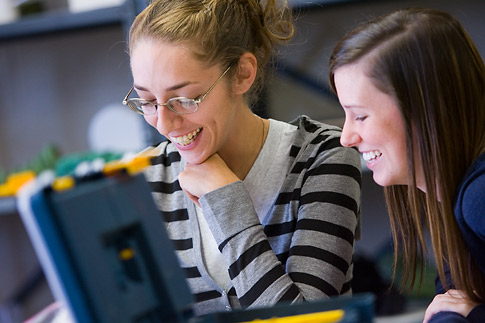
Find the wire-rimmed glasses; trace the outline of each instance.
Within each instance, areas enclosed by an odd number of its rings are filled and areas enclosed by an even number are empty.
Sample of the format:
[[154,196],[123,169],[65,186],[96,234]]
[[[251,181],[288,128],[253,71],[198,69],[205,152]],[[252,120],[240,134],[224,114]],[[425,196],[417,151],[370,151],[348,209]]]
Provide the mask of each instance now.
[[127,106],[133,111],[139,114],[144,115],[152,115],[156,113],[159,106],[166,106],[170,110],[178,114],[188,114],[196,112],[198,110],[198,106],[218,83],[224,76],[229,70],[231,67],[230,65],[222,74],[213,84],[203,95],[196,99],[191,99],[184,97],[175,97],[170,99],[165,103],[162,104],[158,103],[154,100],[146,100],[138,98],[127,99],[134,89],[133,85],[130,90],[124,98],[122,103]]

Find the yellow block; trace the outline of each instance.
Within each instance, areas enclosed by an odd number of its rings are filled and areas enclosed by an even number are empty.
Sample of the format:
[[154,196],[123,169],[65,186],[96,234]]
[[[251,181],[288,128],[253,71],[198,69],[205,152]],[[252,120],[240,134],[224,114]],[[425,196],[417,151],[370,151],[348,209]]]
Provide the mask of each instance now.
[[132,175],[140,172],[145,168],[151,165],[149,156],[145,156],[141,157],[136,157],[134,158],[130,161],[126,163],[126,167],[128,174]]
[[150,162],[151,156],[139,156],[129,160],[125,161],[119,160],[113,161],[106,163],[103,169],[103,173],[108,176],[116,174],[122,171],[126,171],[128,174],[132,175],[140,172],[151,164]]
[[12,196],[16,194],[19,189],[25,184],[29,182],[36,177],[35,171],[29,170],[28,171],[24,171],[13,174],[7,177],[6,183],[0,186],[0,197]]
[[305,314],[289,316],[285,317],[278,317],[267,319],[257,319],[246,323],[332,323],[339,322],[344,316],[345,312],[342,310],[332,310],[330,311],[319,312],[313,313]]
[[135,253],[134,249],[130,248],[125,248],[119,252],[119,257],[120,259],[125,261],[134,258],[135,254]]
[[103,169],[103,173],[106,175],[112,175],[118,173],[124,169],[125,169],[126,166],[124,162],[121,162],[120,160],[117,160],[113,161],[106,163]]
[[64,191],[70,189],[75,186],[75,181],[73,177],[69,176],[63,176],[55,179],[52,185],[52,188],[56,191]]
[[10,188],[7,184],[4,184],[0,185],[0,197],[8,197],[13,195],[13,194]]

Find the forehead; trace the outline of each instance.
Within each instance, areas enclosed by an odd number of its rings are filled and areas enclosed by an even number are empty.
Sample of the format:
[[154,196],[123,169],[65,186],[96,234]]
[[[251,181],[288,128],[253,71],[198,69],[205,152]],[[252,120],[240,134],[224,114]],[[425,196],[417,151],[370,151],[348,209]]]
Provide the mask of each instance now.
[[375,86],[374,80],[366,75],[367,64],[363,63],[356,63],[340,67],[335,73],[335,83],[339,100],[343,108],[347,110],[356,110],[377,111],[383,116],[401,119],[400,109],[393,96],[385,93]]
[[345,65],[336,70],[334,78],[336,88],[339,99],[345,106],[354,105],[363,100],[370,97],[373,92],[377,91],[377,89],[370,78],[366,74],[367,65],[363,62],[356,63]]
[[173,72],[185,74],[195,70],[201,70],[205,65],[195,56],[194,48],[189,42],[177,43],[172,43],[167,41],[155,40],[148,38],[138,40],[131,51],[131,55],[130,60],[133,73],[153,71],[162,75]]

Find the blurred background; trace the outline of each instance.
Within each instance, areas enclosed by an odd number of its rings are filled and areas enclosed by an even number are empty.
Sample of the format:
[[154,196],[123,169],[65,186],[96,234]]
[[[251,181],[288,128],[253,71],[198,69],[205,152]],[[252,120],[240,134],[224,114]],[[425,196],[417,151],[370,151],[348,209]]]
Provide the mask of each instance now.
[[[146,126],[142,118],[120,104],[132,83],[126,44],[127,31],[135,15],[146,6],[147,0],[56,0],[28,1],[0,0],[0,181],[8,175],[21,169],[52,165],[67,157],[77,160],[91,154],[136,152],[147,145],[162,141],[162,137]],[[271,79],[255,112],[270,118],[289,121],[301,114],[326,122],[339,125],[343,124],[343,112],[328,88],[327,77],[329,55],[336,42],[349,30],[368,19],[397,8],[416,6],[443,9],[453,14],[462,22],[483,55],[485,50],[485,0],[479,0],[373,0],[330,0],[326,1],[294,0],[290,1],[296,16],[296,35],[289,45],[280,48],[271,75]],[[378,295],[378,318],[382,323],[392,316],[393,322],[418,322],[422,318],[423,308],[433,294],[434,273],[431,266],[422,290],[411,297],[403,297],[392,290],[388,292],[392,249],[389,226],[381,188],[372,182],[372,173],[364,169],[362,189],[362,239],[356,243],[356,266],[361,270],[356,275],[360,283],[353,290],[371,290]],[[0,322],[16,322],[24,320],[53,301],[34,252],[16,211],[14,198],[5,197],[0,199]]]

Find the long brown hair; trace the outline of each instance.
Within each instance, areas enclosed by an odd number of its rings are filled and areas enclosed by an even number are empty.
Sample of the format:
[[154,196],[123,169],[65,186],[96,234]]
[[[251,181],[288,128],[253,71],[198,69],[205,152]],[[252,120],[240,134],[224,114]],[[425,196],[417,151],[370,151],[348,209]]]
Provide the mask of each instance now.
[[[403,283],[412,289],[416,280],[418,263],[423,264],[426,247],[424,235],[425,227],[429,230],[433,250],[440,279],[446,289],[451,287],[445,278],[445,266],[449,267],[454,287],[465,291],[470,298],[479,302],[485,302],[485,276],[471,257],[463,238],[454,214],[453,205],[454,196],[467,170],[478,156],[485,151],[485,69],[483,60],[469,36],[460,23],[448,13],[432,9],[410,8],[396,11],[364,24],[348,34],[337,44],[331,56],[329,81],[335,93],[334,74],[339,67],[365,60],[369,63],[367,73],[377,88],[393,97],[399,107],[405,125],[409,185],[385,187],[385,193],[394,241],[394,275],[398,262],[398,251],[403,252]],[[426,188],[426,195],[416,187],[416,163],[420,163],[423,169]]]
[[[250,105],[254,101],[258,91],[262,86],[265,66],[273,54],[273,50],[276,44],[288,41],[294,35],[294,28],[292,20],[292,13],[285,0],[270,0],[264,1],[251,0],[155,0],[142,12],[137,16],[130,30],[129,41],[130,53],[139,39],[147,38],[177,43],[188,41],[195,45],[194,52],[202,61],[210,65],[220,63],[224,68],[235,64],[243,53],[249,52],[254,54],[258,62],[258,71],[255,82],[247,96]],[[229,73],[235,73],[234,68]]]

